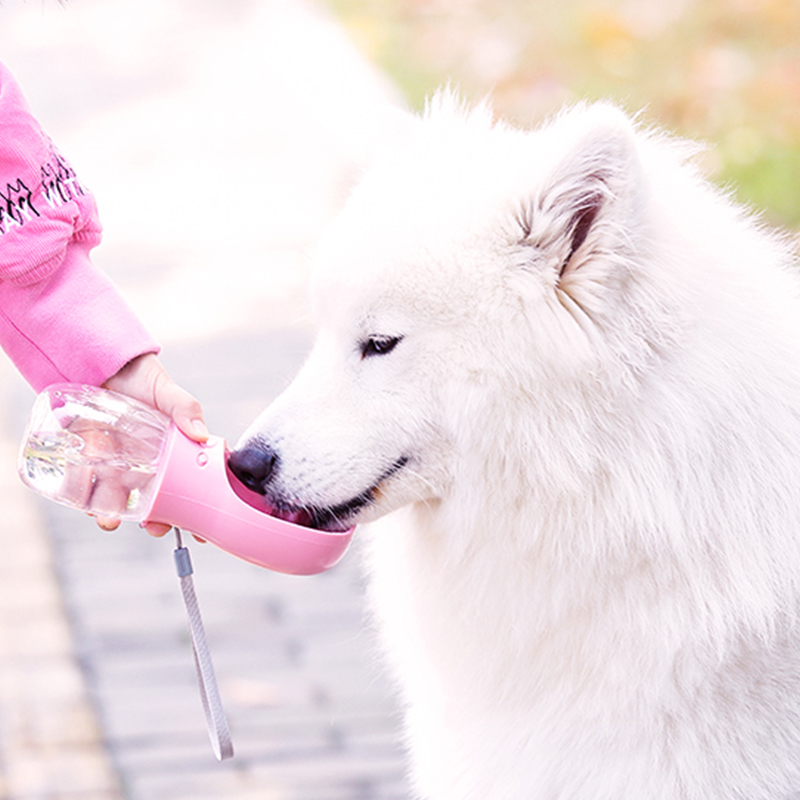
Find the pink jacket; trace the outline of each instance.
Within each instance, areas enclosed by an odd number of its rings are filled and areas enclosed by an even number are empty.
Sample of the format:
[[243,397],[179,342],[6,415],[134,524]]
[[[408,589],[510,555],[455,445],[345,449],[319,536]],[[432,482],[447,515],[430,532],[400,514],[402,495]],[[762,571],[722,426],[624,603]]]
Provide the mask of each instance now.
[[102,237],[94,198],[79,182],[75,172],[37,123],[11,73],[0,63],[0,344],[35,390],[62,380],[100,385],[136,355],[158,351],[158,347],[109,280],[92,265],[89,253]]

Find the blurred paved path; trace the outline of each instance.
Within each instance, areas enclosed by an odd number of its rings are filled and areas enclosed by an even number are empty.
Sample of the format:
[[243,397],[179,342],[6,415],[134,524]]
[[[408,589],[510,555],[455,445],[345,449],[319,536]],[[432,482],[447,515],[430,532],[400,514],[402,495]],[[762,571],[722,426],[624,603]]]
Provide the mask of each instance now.
[[[308,252],[344,195],[348,181],[392,93],[331,22],[306,0],[77,0],[65,7],[7,1],[0,8],[0,55],[16,73],[46,126],[98,197],[107,234],[95,260],[112,275],[165,346],[164,359],[174,376],[202,400],[211,430],[233,441],[294,372],[310,346],[303,297]],[[365,619],[357,544],[338,567],[321,577],[291,578],[249,566],[209,546],[192,546],[196,584],[237,754],[233,762],[216,763],[207,740],[170,540],[153,540],[131,524],[108,536],[80,514],[34,499],[18,483],[10,465],[33,395],[5,366],[2,377],[0,498],[4,511],[0,534],[5,551],[0,568],[0,800],[399,800],[407,797],[396,713]]]
[[3,552],[0,561],[0,799],[5,800],[67,800],[121,800],[118,779],[90,698],[90,689],[79,662],[77,650],[55,569],[52,542],[40,516],[35,497],[23,489],[16,473],[16,438],[8,434],[18,426],[8,422],[10,389],[19,385],[5,362],[1,371],[4,404],[0,441],[0,546]]

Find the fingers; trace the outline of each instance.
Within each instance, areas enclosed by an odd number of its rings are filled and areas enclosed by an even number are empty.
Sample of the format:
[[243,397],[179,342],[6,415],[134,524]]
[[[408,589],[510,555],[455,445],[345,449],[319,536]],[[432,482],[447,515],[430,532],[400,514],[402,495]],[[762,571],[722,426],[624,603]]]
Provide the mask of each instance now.
[[[142,526],[150,536],[161,538],[172,529],[171,525],[160,523],[148,523]],[[119,518],[97,516],[95,520],[98,527],[107,532],[112,532],[118,529],[121,523]],[[199,542],[205,542],[196,536],[194,538]],[[95,516],[90,514],[89,516]]]
[[96,523],[103,531],[110,532],[116,530],[120,524],[120,519],[109,517],[96,517]]
[[163,537],[166,533],[170,531],[172,526],[165,524],[152,522],[154,523],[148,523],[143,526],[149,535],[156,537]]
[[[151,522],[142,526],[149,535],[158,538],[165,536],[172,528],[172,526],[164,523]],[[117,529],[120,525],[120,519],[109,517],[96,517],[96,524],[103,530],[107,532],[111,532]],[[197,543],[206,544],[205,540],[194,534],[191,534]]]

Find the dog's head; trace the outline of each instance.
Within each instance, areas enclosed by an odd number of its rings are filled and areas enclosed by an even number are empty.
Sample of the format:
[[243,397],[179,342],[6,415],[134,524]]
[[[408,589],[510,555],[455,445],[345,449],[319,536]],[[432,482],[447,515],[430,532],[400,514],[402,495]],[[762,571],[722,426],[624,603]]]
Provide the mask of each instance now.
[[[449,96],[441,96],[422,120],[413,120],[397,138],[403,141],[363,178],[320,251],[313,290],[319,336],[309,359],[295,381],[248,429],[231,458],[231,469],[251,488],[263,493],[286,517],[324,528],[342,528],[375,518],[410,502],[438,502],[467,471],[474,487],[492,470],[492,480],[502,479],[504,448],[518,436],[514,418],[538,408],[543,430],[556,428],[564,386],[595,378],[620,299],[624,295],[643,215],[636,136],[632,123],[620,112],[605,105],[572,109],[538,132],[522,132],[494,124],[484,107],[467,113]],[[492,463],[468,457],[490,449],[496,454]],[[529,448],[535,461],[536,441],[514,442],[515,447]]]

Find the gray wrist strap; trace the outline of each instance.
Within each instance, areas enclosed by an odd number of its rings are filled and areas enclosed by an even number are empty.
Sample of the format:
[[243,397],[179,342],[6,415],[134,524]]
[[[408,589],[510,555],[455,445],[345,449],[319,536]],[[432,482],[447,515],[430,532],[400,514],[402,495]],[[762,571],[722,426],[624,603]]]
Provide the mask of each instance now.
[[219,693],[209,648],[207,642],[192,579],[193,570],[188,549],[182,545],[180,529],[176,528],[176,547],[174,557],[186,608],[200,692],[213,751],[219,761],[233,757],[233,747],[226,718]]

